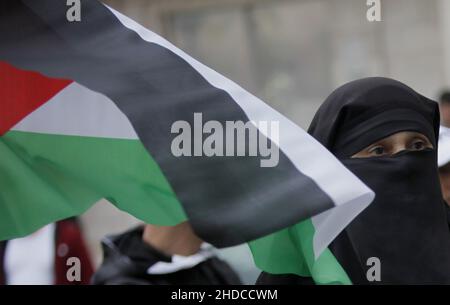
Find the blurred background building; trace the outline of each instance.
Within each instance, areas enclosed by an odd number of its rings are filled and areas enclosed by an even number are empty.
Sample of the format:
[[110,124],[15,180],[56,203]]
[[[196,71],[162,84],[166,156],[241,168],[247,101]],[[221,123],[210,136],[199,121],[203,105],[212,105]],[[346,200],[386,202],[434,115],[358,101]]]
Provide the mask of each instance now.
[[[385,76],[395,78],[407,84],[428,97],[435,98],[440,90],[450,84],[450,0],[381,0],[381,22],[369,22],[366,18],[367,9],[366,0],[105,0],[104,2],[166,38],[192,56],[233,80],[269,104],[302,127],[307,128],[315,112],[321,103],[334,88],[348,81],[365,76]],[[102,259],[98,241],[104,234],[119,232],[139,222],[102,201],[84,215],[83,220],[90,245],[97,264]],[[253,283],[258,273],[254,266],[246,245],[220,251],[223,256],[238,268],[244,281]]]

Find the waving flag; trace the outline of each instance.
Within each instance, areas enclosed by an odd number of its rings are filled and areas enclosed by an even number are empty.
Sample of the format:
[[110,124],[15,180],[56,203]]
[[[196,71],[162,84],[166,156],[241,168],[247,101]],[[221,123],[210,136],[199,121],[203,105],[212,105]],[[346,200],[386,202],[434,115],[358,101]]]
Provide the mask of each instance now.
[[[198,235],[217,246],[229,246],[252,240],[306,220],[311,224],[308,243],[313,257],[317,257],[346,225],[371,202],[374,194],[308,134],[286,118],[228,79],[200,63],[159,36],[116,11],[96,1],[82,1],[81,22],[68,22],[66,1],[40,0],[2,1],[0,5],[0,97],[0,238],[5,239],[24,235],[51,221],[82,213],[100,198],[107,198],[119,208],[149,223],[171,225],[189,219]],[[258,134],[279,149],[279,162],[274,167],[261,167],[262,156],[175,156],[170,148],[174,137],[171,131],[172,124],[179,120],[193,124],[198,112],[204,121],[214,121],[224,125],[231,121],[253,122]],[[279,123],[279,138],[274,137],[257,123],[262,121]]]

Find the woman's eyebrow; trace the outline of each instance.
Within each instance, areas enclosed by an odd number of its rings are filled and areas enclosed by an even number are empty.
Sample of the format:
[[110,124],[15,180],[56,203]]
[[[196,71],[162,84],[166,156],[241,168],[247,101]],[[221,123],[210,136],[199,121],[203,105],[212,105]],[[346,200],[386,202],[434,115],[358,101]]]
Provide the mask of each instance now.
[[368,147],[371,147],[379,145],[386,145],[386,141],[387,143],[386,139],[382,139],[384,140],[380,140],[376,142],[369,145]]

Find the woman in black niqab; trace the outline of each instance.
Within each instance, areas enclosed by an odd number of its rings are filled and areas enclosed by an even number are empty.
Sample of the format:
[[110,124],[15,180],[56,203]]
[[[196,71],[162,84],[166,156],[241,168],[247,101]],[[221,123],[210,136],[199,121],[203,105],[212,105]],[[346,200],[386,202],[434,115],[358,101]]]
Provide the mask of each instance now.
[[[437,166],[437,143],[439,124],[439,113],[437,103],[426,98],[400,82],[385,78],[366,78],[351,82],[335,90],[322,105],[315,116],[308,132],[326,147],[346,166],[375,192],[376,196],[371,205],[359,215],[352,222],[330,245],[330,249],[349,276],[354,284],[450,284],[450,235],[445,207],[440,188]],[[404,149],[391,154],[376,152],[365,157],[359,157],[361,153],[376,142],[401,132],[413,132],[429,139],[428,144],[418,149]],[[286,283],[303,283],[295,276],[271,275],[262,273],[258,282],[267,284]],[[379,262],[379,270],[371,269],[373,262]]]

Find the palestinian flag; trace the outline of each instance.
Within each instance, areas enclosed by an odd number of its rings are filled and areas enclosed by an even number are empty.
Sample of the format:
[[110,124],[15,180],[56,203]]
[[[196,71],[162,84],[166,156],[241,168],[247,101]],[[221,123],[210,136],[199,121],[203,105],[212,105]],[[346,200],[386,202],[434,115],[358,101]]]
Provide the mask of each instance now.
[[[309,135],[289,120],[228,79],[200,63],[165,40],[116,11],[96,1],[81,1],[81,22],[68,22],[66,15],[68,8],[64,0],[24,0],[20,1],[2,1],[0,5],[0,223],[0,239],[8,239],[30,233],[47,223],[82,213],[101,198],[106,198],[118,207],[148,223],[172,225],[188,219],[200,237],[219,247],[235,245],[281,231],[258,240],[251,245],[257,264],[264,269],[275,272],[309,273],[326,257],[324,265],[336,263],[323,250],[349,222],[371,202],[373,193]],[[192,156],[176,156],[171,148],[174,137],[172,124],[181,120],[192,126],[199,112],[204,122],[213,121],[224,126],[229,122],[251,122],[257,129],[258,136],[280,150],[277,165],[270,167],[260,166],[266,157],[259,153],[255,156],[243,155],[234,149],[234,154],[225,156],[197,154]],[[281,241],[287,233],[298,242],[284,252],[285,260],[282,266],[272,265],[273,256],[265,249],[275,240]],[[273,135],[258,122],[278,122],[279,137]],[[192,142],[204,140],[201,135]]]

